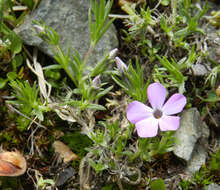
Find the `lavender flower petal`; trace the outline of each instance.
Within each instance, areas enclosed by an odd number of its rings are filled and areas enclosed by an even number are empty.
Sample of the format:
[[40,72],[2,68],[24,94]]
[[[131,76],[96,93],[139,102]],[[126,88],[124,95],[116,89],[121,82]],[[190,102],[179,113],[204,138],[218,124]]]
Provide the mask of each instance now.
[[153,137],[157,135],[158,129],[158,120],[154,119],[156,118],[150,117],[149,118],[142,120],[136,123],[136,127],[138,135],[139,136],[143,138],[149,137]]
[[176,116],[168,116],[164,115],[159,121],[159,126],[161,131],[176,130],[179,128],[180,121],[180,117]]
[[153,83],[148,86],[147,93],[149,101],[151,105],[154,109],[159,108],[157,109],[161,109],[163,105],[166,98],[166,93],[167,95],[166,89],[159,83]]
[[127,117],[130,122],[135,124],[136,123],[139,121],[144,119],[150,116],[152,116],[153,110],[149,107],[140,102],[136,101],[134,101],[130,103],[127,108]]
[[184,95],[176,93],[177,94],[173,94],[164,105],[162,109],[163,113],[167,115],[170,115],[178,113],[182,111],[186,103],[186,99]]

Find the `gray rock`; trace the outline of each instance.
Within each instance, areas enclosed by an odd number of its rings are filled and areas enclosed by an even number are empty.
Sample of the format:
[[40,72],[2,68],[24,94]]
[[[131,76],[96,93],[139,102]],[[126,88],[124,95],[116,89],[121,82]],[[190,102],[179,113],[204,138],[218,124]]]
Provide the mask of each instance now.
[[205,140],[208,145],[208,139],[210,135],[210,131],[209,128],[205,122],[203,122],[202,125],[202,134],[201,138]]
[[201,136],[197,142],[194,149],[190,160],[188,161],[187,166],[185,170],[188,174],[192,176],[196,171],[199,171],[202,165],[205,164],[207,156],[208,156],[207,151],[209,144],[208,145],[208,140],[210,133],[209,129],[205,122],[203,122],[202,125],[201,129],[202,133]]
[[[66,53],[68,42],[71,48],[77,49],[82,57],[85,55],[88,50],[90,37],[88,20],[88,16],[89,0],[51,0],[42,0],[37,8],[27,17],[22,25],[15,30],[22,38],[25,44],[37,47],[45,53],[52,57],[53,57],[52,53],[48,47],[48,44],[41,40],[39,37],[35,36],[34,31],[32,31],[33,24],[32,21],[35,20],[42,20],[49,26],[53,28],[56,32],[60,34],[60,45]],[[105,34],[101,40],[98,44],[95,50],[93,55],[89,61],[89,65],[94,66],[101,57],[104,56],[105,52],[117,47],[118,43],[116,32],[113,25]]]
[[207,154],[206,150],[203,145],[199,144],[198,143],[195,147],[193,152],[191,158],[187,164],[187,168],[184,170],[190,175],[191,175],[197,171],[199,171],[199,170],[203,164],[205,164],[207,156]]
[[196,64],[192,66],[193,74],[196,76],[203,76],[209,74],[210,70],[211,70],[209,66],[208,65],[206,66],[202,64],[196,63],[198,64]]
[[76,171],[71,167],[67,167],[69,168],[65,168],[59,173],[58,177],[59,176],[57,181],[56,184],[58,186],[62,186],[64,184],[71,178],[76,174]]
[[218,63],[220,63],[219,58],[220,58],[219,51],[219,46],[220,38],[217,34],[217,29],[214,27],[210,25],[208,25],[210,26],[206,28],[207,37],[209,44],[210,44],[208,48],[209,58],[210,58]]
[[192,109],[185,110],[182,115],[180,125],[180,127],[175,134],[175,138],[176,137],[178,142],[175,144],[174,149],[173,151],[175,155],[185,160],[185,161],[189,161],[191,158],[195,145],[197,141],[201,136],[202,134],[201,130],[202,126],[202,121],[201,123],[200,115],[197,109],[195,108],[190,108]]
[[[214,26],[213,26],[207,22],[202,26],[201,25],[202,29],[206,32],[206,40],[208,47],[209,58],[210,58],[218,63],[220,63],[219,45],[220,37],[218,35],[218,28]],[[220,5],[212,2],[211,1],[207,1],[209,6],[209,10],[207,12],[205,16],[208,18],[210,18],[212,10],[213,11],[219,11],[220,9]],[[201,1],[201,4],[204,5],[205,1]],[[208,64],[209,63],[205,64],[208,65]]]
[[[204,52],[205,50],[208,55],[208,59],[209,58],[217,63],[220,63],[220,55],[219,46],[220,38],[218,35],[218,28],[213,26],[209,23],[208,19],[211,18],[211,12],[220,10],[220,5],[213,3],[210,1],[200,1],[201,2],[197,3],[198,8],[202,9],[204,6],[206,2],[208,3],[209,8],[206,14],[205,15],[206,19],[205,22],[200,22],[199,27],[202,28],[206,35],[202,36],[201,37],[200,42],[196,42],[198,47],[202,47]],[[208,60],[201,57],[199,57],[196,61],[196,62],[192,67],[193,75],[196,76],[201,76],[208,75],[210,72],[212,67],[209,61]],[[189,74],[192,74],[191,70]]]
[[213,183],[209,185],[204,188],[204,190],[220,190],[220,186],[217,184]]
[[182,116],[181,119],[180,128],[175,134],[177,139],[179,143],[177,143],[174,147],[174,154],[179,157],[187,161],[187,167],[184,169],[187,174],[192,176],[194,172],[199,171],[199,170],[203,164],[205,164],[207,156],[209,156],[207,154],[208,140],[210,133],[209,129],[205,122],[202,123],[199,112],[196,108],[191,108],[191,109],[184,111]]

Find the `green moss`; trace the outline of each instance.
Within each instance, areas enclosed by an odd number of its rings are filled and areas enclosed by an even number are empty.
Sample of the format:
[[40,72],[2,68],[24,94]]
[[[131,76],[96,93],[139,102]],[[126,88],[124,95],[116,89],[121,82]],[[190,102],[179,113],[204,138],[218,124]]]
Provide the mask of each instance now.
[[18,141],[14,133],[12,132],[3,132],[3,130],[0,134],[0,143],[7,143],[11,145],[15,145],[19,142]]
[[116,185],[111,184],[107,184],[109,185],[104,185],[106,186],[102,187],[102,190],[117,190],[119,189],[114,186]]
[[85,135],[80,134],[79,132],[74,132],[76,133],[67,133],[62,137],[62,141],[66,144],[67,144],[70,149],[81,158],[86,155],[87,151],[84,149],[91,146],[92,145],[92,141]]
[[215,171],[220,170],[220,147],[219,150],[214,154],[213,154],[209,163],[209,167],[211,171]]
[[19,184],[18,183],[18,178],[16,177],[0,177],[0,181],[2,182],[1,187],[2,190],[11,190],[18,189]]

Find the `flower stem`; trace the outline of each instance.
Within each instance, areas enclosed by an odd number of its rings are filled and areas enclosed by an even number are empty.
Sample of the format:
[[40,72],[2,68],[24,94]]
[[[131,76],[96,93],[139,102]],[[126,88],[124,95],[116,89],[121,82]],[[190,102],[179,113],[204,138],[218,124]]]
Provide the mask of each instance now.
[[88,51],[87,52],[85,56],[83,61],[83,65],[87,65],[85,64],[87,63],[89,58],[93,51],[95,47],[93,44],[91,44]]

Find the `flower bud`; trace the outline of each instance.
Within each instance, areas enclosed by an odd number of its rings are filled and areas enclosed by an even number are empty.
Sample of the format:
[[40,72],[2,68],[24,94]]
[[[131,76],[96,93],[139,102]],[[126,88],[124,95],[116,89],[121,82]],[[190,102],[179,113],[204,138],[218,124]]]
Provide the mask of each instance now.
[[117,67],[121,73],[125,73],[123,72],[128,70],[128,69],[127,65],[118,57],[115,57],[115,60]]
[[101,82],[100,75],[99,75],[95,77],[92,82],[94,88],[95,86],[96,90],[98,88],[101,86]]
[[117,54],[118,50],[116,47],[115,49],[111,50],[109,54],[109,59],[115,58],[116,54]]
[[34,24],[36,25],[33,25],[34,28],[37,33],[40,34],[40,33],[45,32],[44,28],[41,26]]

